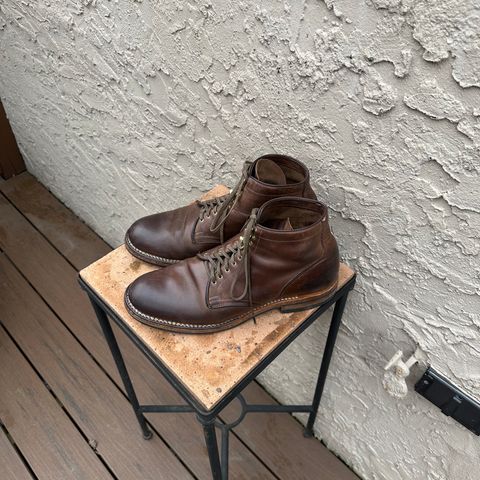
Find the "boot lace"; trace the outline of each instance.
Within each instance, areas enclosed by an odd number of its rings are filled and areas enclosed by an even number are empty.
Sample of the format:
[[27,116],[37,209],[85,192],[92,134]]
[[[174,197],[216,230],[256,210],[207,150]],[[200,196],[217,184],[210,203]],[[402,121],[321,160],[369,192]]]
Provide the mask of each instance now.
[[199,219],[202,223],[206,218],[209,218],[212,214],[216,216],[220,208],[227,199],[228,199],[229,195],[224,195],[226,196],[219,197],[206,201],[200,202],[200,210]]
[[237,203],[244,189],[249,176],[249,172],[252,162],[247,161],[244,165],[241,177],[239,181],[235,187],[228,195],[199,203],[200,207],[200,221],[204,221],[204,219],[209,217],[213,214],[214,218],[210,226],[210,231],[215,232],[220,231],[220,242],[224,243],[224,225],[231,211]]
[[242,300],[248,295],[249,304],[252,305],[252,299],[250,269],[250,249],[255,236],[255,231],[258,209],[253,209],[249,219],[245,226],[241,236],[234,243],[223,246],[211,252],[197,255],[199,258],[207,262],[207,267],[210,281],[214,286],[222,279],[224,274],[229,272],[231,267],[242,261],[245,275],[245,288],[239,296],[234,296],[233,291],[236,284],[236,279],[232,284],[230,290],[230,295],[233,300]]

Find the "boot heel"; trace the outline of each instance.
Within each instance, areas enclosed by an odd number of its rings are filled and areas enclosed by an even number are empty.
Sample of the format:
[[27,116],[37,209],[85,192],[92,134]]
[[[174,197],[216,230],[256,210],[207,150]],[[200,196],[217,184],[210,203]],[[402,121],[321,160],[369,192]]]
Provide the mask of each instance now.
[[279,309],[281,313],[290,313],[308,310],[321,306],[324,303],[332,296],[328,294],[328,296],[321,299],[313,300],[307,302],[289,305],[283,306]]
[[290,313],[302,311],[311,309],[316,308],[320,306],[326,302],[333,296],[336,291],[337,287],[337,281],[336,283],[321,293],[315,298],[304,299],[304,301],[299,301],[296,303],[279,307],[280,313]]

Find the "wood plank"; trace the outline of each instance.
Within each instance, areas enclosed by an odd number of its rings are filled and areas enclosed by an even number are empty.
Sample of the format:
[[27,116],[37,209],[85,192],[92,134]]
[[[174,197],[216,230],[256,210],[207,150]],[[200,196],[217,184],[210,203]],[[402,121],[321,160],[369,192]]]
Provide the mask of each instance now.
[[[247,442],[248,446],[254,450],[276,474],[286,479],[307,480],[317,478],[324,480],[359,480],[359,477],[317,440],[313,438],[304,438],[303,433],[303,427],[290,415],[280,413],[276,414],[263,414],[253,413],[247,415],[235,430],[238,435]],[[250,388],[244,391],[244,396],[248,403],[263,404],[269,404],[276,403],[268,393],[257,383],[253,383]],[[225,410],[226,417],[233,419],[238,417],[239,405],[235,402]]]
[[[5,199],[0,196],[0,247],[9,257],[51,307],[63,320],[100,363],[119,384],[118,374],[85,294],[80,289],[77,282],[77,273],[71,266]],[[202,434],[197,422],[192,415],[160,415],[150,415],[151,421],[162,436],[195,473],[200,478],[210,478],[210,471]],[[134,380],[137,392],[144,403],[170,403],[168,399],[172,397],[172,390],[157,371],[152,371],[153,366],[129,343],[123,350],[125,359]],[[270,479],[271,475],[252,453],[236,439],[232,437],[231,479]],[[130,410],[126,415],[129,420],[135,421],[133,414]],[[97,423],[100,425],[107,420],[99,418]],[[147,377],[146,371],[151,372]]]
[[[275,474],[284,479],[295,478],[301,472],[308,471],[324,471],[325,479],[357,479],[356,475],[352,472],[322,444],[317,440],[304,438],[301,426],[293,417],[287,414],[270,415],[266,414],[249,415],[235,430],[244,443],[256,452]],[[146,402],[151,403],[158,402],[158,398],[164,399],[165,403],[175,403],[179,398],[163,380],[158,385],[154,383],[153,388],[143,387],[146,378],[154,378],[157,373],[153,366],[148,362],[142,367],[139,360],[140,368],[130,371]],[[276,403],[261,386],[254,382],[244,390],[244,394],[253,403]],[[115,329],[118,340],[126,353],[131,348],[131,342],[121,333]],[[75,231],[69,233],[70,226],[66,224],[64,231],[64,235],[71,238],[71,244],[75,238]],[[236,402],[234,402],[232,408],[226,411],[227,417],[232,418],[232,411],[236,410]],[[56,208],[68,210],[53,197],[52,204],[58,203]],[[287,460],[293,455],[292,448],[294,442],[295,458],[292,462]],[[95,251],[95,242],[86,247]],[[61,252],[68,258],[68,251]],[[179,415],[175,416],[179,421],[183,420]],[[39,229],[48,236],[47,232],[43,231],[40,224]],[[232,444],[232,450],[237,448]],[[101,250],[96,254],[100,256]],[[135,360],[130,357],[129,361]],[[141,374],[144,369],[145,375]],[[182,429],[188,427],[183,425]],[[268,424],[268,428],[263,427]],[[276,441],[272,442],[273,437]]]
[[6,115],[3,105],[0,100],[0,174],[3,178],[7,179],[25,170],[25,165],[12,130]]
[[[155,435],[151,441],[142,440],[138,425],[127,400],[66,329],[54,316],[47,306],[22,277],[3,253],[0,259],[2,297],[0,295],[0,309],[4,314],[3,324],[25,353],[90,442],[96,444],[96,450],[108,464],[118,478],[158,479],[158,472],[162,471],[164,478],[190,478],[189,474],[160,438]],[[52,478],[70,478],[58,475]],[[93,475],[85,478],[98,478]]]
[[[94,320],[90,305],[86,297],[79,288],[76,273],[69,263],[63,258],[58,253],[46,239],[0,194],[0,250],[4,251],[19,270],[35,288],[42,298],[46,299],[48,304],[56,314],[70,325],[86,326],[91,334],[92,347],[103,352],[101,364],[113,366],[113,361],[105,346],[100,327]],[[121,380],[116,372],[113,374],[117,380]]]
[[2,471],[2,480],[32,480],[32,477],[27,468],[11,443],[4,431],[0,429],[0,463]]
[[2,422],[15,440],[32,469],[40,479],[60,478],[87,479],[108,479],[112,478],[99,459],[88,445],[2,328],[0,328],[0,383],[3,389],[0,398],[0,415]]
[[0,190],[22,213],[36,228],[40,230],[57,249],[78,269],[83,268],[108,253],[111,249],[108,244],[101,239],[71,211],[62,204],[40,183],[29,172],[25,172],[0,185]]

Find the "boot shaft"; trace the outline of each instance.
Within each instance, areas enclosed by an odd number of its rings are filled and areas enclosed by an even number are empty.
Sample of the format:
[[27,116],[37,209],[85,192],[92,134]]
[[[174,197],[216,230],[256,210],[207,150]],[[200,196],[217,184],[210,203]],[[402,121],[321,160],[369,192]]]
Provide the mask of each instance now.
[[211,232],[221,231],[221,243],[235,235],[241,230],[253,209],[259,208],[268,201],[277,197],[292,196],[316,199],[315,193],[311,187],[309,177],[309,172],[305,165],[292,157],[276,154],[270,154],[260,157],[248,166],[235,190],[227,201],[228,205],[218,212],[218,216],[208,225],[198,225],[196,231],[202,237],[212,237],[206,231],[208,227]]
[[[328,211],[325,205],[315,200],[301,198],[283,197],[269,201],[259,210],[254,231],[249,241],[249,269],[242,268],[241,261],[235,261],[229,273],[222,276],[221,282],[210,287],[209,297],[211,306],[233,306],[239,303],[248,304],[251,299],[245,295],[241,297],[248,282],[253,304],[264,302],[264,298],[281,298],[293,295],[302,295],[317,291],[335,283],[338,275],[339,259],[337,243],[330,230],[328,219]],[[227,243],[235,243],[236,238]]]

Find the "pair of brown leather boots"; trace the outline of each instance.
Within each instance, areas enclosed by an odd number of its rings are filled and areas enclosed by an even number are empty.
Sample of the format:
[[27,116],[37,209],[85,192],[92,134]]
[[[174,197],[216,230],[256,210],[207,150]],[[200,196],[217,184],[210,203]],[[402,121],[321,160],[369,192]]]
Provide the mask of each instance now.
[[125,294],[125,304],[130,314],[139,321],[164,330],[186,333],[209,333],[228,329],[267,311],[278,308],[283,312],[309,309],[326,301],[335,291],[337,285],[339,262],[337,243],[329,228],[327,207],[317,200],[309,182],[309,172],[302,163],[288,156],[272,154],[245,163],[241,179],[230,194],[212,200],[202,201],[174,210],[145,217],[135,222],[126,233],[125,246],[132,255],[147,262],[166,267],[141,276],[130,285]]

